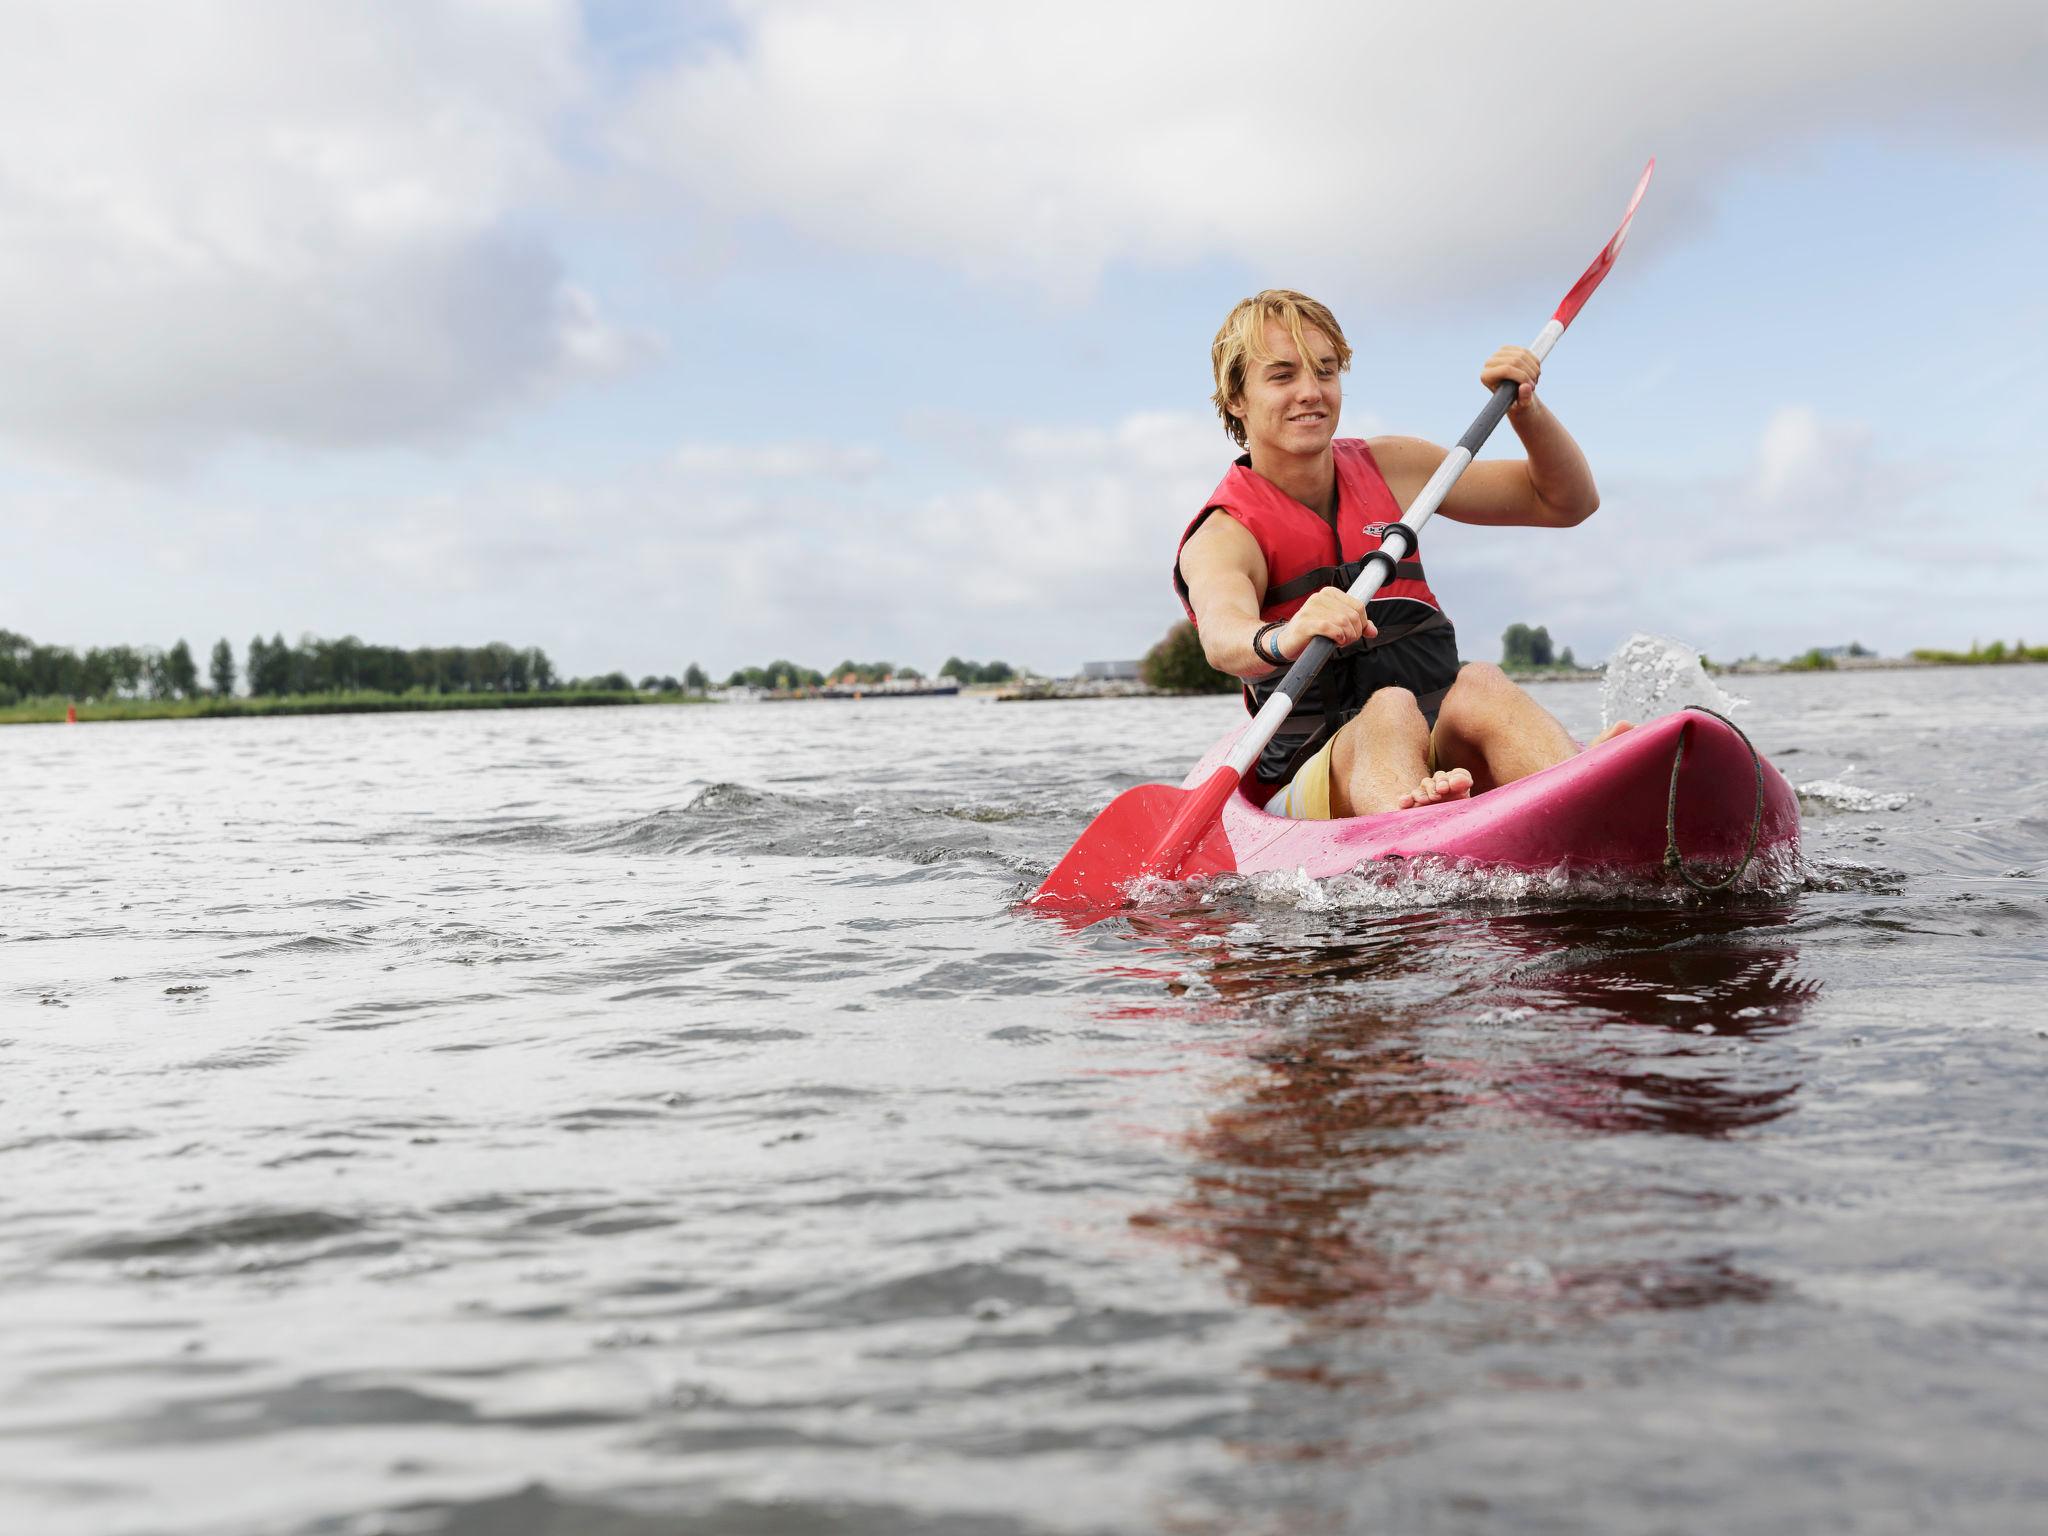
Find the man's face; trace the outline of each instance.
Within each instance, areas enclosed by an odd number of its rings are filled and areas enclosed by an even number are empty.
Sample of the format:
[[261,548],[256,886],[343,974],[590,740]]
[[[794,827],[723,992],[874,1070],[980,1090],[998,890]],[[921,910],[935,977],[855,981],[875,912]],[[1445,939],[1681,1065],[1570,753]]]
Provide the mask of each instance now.
[[1255,456],[1261,451],[1314,457],[1327,448],[1337,427],[1341,404],[1341,385],[1335,348],[1325,333],[1312,326],[1302,327],[1313,365],[1305,367],[1288,329],[1276,322],[1268,322],[1265,339],[1270,361],[1252,361],[1242,395],[1232,412],[1244,425]]

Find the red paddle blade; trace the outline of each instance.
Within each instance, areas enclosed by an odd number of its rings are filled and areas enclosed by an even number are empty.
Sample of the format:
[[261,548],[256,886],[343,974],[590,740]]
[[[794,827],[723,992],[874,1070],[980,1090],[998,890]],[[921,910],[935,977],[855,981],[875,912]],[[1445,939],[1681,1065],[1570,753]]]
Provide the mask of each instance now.
[[1193,791],[1162,785],[1143,785],[1119,795],[1098,815],[1029,901],[1033,906],[1062,912],[1121,905],[1127,885],[1139,877],[1182,878],[1233,871],[1237,865],[1220,823],[1223,806],[1237,786],[1238,776],[1224,766]]
[[1568,326],[1613,266],[1629,231],[1630,225],[1654,172],[1655,162],[1653,157],[1647,165],[1635,189],[1621,224],[1608,243],[1567,294],[1554,313],[1553,319],[1562,327]]

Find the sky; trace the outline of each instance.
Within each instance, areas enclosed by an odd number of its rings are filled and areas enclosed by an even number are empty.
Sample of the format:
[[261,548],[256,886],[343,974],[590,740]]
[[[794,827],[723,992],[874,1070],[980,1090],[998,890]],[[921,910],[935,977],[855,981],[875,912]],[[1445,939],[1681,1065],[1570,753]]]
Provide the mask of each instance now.
[[1477,368],[1497,345],[1527,342],[1611,231],[1647,158],[1659,167],[1619,265],[1550,358],[1540,392],[1588,452],[1603,494],[1596,517],[1566,532],[1431,525],[1423,552],[1469,658],[1493,658],[1508,623],[1541,624],[1585,661],[1648,629],[1729,658],[1859,641],[1882,652],[2048,634],[2048,474],[2035,379],[2048,352],[2048,10],[2034,0],[1429,5],[780,0],[668,5],[645,0],[169,0],[150,6],[0,1],[0,627],[72,646],[353,634],[381,644],[540,644],[565,674],[884,659],[934,670],[950,654],[1060,672],[1143,653],[1179,616],[1168,578],[1177,537],[1235,453],[1209,404],[1208,343],[1235,300],[1265,286],[1299,287],[1331,303],[1356,350],[1340,432],[1456,440],[1484,401]]

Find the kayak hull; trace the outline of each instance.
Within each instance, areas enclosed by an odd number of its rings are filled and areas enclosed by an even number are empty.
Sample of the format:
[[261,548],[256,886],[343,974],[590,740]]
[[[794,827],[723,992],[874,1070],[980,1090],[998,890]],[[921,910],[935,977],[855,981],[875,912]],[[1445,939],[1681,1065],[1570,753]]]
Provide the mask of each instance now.
[[[1640,879],[1666,878],[1667,810],[1677,754],[1676,844],[1688,872],[1708,883],[1719,880],[1742,859],[1756,822],[1756,858],[1774,863],[1799,847],[1797,796],[1783,777],[1719,717],[1687,709],[1644,724],[1544,771],[1463,801],[1363,817],[1308,822],[1269,815],[1238,792],[1224,806],[1221,837],[1209,844],[1216,863],[1237,873],[1300,872],[1319,880],[1385,861],[1442,860],[1477,867],[1531,872],[1592,873]],[[1239,732],[1233,731],[1214,746],[1185,782],[1196,787],[1225,759]]]

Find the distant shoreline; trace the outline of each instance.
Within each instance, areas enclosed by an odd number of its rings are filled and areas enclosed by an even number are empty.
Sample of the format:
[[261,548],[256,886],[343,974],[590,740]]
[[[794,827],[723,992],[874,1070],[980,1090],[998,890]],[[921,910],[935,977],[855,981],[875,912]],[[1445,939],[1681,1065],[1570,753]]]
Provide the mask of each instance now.
[[[117,723],[126,721],[660,705],[699,705],[726,702],[703,694],[577,689],[530,693],[404,694],[361,693],[272,697],[206,697],[178,700],[119,699],[70,704],[63,700],[38,699],[0,708],[0,725],[64,723],[73,709],[78,723]],[[1986,666],[2035,666],[2043,663],[2008,660],[1996,662],[1938,661],[1898,658],[1854,658],[1828,668],[1756,662],[1708,668],[1713,675],[1734,677],[1782,674],[1822,676],[1881,671],[1979,669]],[[959,690],[957,696],[1001,702],[1068,701],[1125,698],[1224,697],[1228,694],[1177,693],[1125,683],[1108,688],[1093,680],[997,692],[992,685]],[[1517,684],[1599,682],[1605,675],[1601,669],[1507,671]],[[817,694],[765,699],[761,702],[864,702],[893,697],[879,689],[863,697],[850,691],[832,698]],[[951,696],[937,691],[908,696]]]
[[63,723],[74,709],[77,723],[110,723],[148,720],[460,711],[470,710],[710,703],[701,695],[584,689],[526,693],[420,694],[359,693],[270,697],[207,697],[179,700],[115,699],[72,704],[62,700],[40,699],[0,708],[0,725]]

